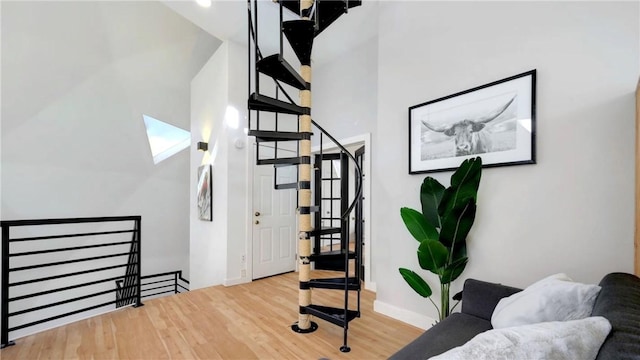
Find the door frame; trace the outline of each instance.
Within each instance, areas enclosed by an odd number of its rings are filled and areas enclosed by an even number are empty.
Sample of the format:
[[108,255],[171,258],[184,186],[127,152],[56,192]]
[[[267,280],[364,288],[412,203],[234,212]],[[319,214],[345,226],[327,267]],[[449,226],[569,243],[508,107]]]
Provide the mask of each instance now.
[[[375,282],[371,276],[371,250],[372,246],[371,233],[371,173],[371,161],[372,157],[371,146],[371,133],[366,133],[338,140],[344,147],[346,147],[357,144],[364,144],[365,148],[365,152],[364,165],[362,170],[365,175],[363,183],[363,196],[365,200],[363,208],[363,218],[367,220],[363,223],[364,232],[364,236],[363,240],[365,244],[364,248],[365,282],[365,289],[376,292],[377,287]],[[334,144],[324,144],[321,150],[328,151],[338,149]],[[320,145],[312,146],[312,154],[320,152]]]
[[636,117],[635,121],[636,131],[635,149],[636,153],[635,166],[635,224],[634,249],[635,247],[634,255],[634,271],[635,275],[640,276],[640,78],[636,88],[635,96],[636,104]]
[[[364,226],[364,213],[363,208],[364,202],[364,198],[363,194],[361,194],[355,207],[355,219],[354,228],[356,243],[357,244],[360,239],[360,247],[357,251],[362,255],[362,244],[364,244],[364,238],[363,234]],[[366,147],[363,143],[363,145],[357,149],[354,154],[353,154],[357,163],[361,162],[362,167],[364,167],[364,162],[366,158]],[[364,281],[365,268],[362,258],[360,262],[360,267],[357,273],[359,278]]]
[[256,158],[255,147],[257,144],[254,137],[250,137],[251,141],[248,141],[247,154],[247,187],[246,194],[247,192],[246,210],[247,208],[246,235],[245,250],[242,267],[243,271],[242,275],[246,282],[252,282],[253,266],[253,217],[254,201],[253,197],[254,175],[254,168],[259,165],[256,164]]

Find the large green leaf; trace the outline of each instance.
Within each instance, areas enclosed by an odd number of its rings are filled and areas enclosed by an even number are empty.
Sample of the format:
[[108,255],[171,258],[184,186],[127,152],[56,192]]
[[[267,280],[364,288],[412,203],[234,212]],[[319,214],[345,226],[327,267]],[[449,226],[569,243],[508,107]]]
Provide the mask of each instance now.
[[455,261],[461,258],[467,257],[467,250],[466,241],[464,242],[460,242],[456,243],[452,253],[451,254],[450,253],[451,257],[450,263],[451,262]]
[[451,178],[451,186],[445,190],[439,205],[438,211],[441,217],[445,217],[452,209],[457,207],[466,202],[470,198],[477,199],[477,193],[480,181],[482,168],[482,161],[480,157],[465,160],[454,173]]
[[414,291],[423,297],[427,298],[432,295],[432,291],[428,284],[416,273],[414,271],[404,268],[399,268],[400,273],[404,279]]
[[443,274],[441,278],[441,283],[446,284],[451,282],[457,279],[461,275],[465,268],[468,261],[468,257],[464,257],[455,261],[450,264],[444,269]]
[[428,239],[431,240],[437,240],[439,235],[437,231],[433,225],[429,224],[425,218],[421,213],[416,210],[409,208],[404,207],[400,209],[401,216],[403,220],[405,225],[414,238],[418,241],[421,242]]
[[451,187],[460,187],[464,183],[471,183],[475,188],[476,193],[479,185],[481,174],[482,164],[482,160],[479,156],[478,157],[465,160],[456,171],[452,174],[451,181]]
[[455,252],[455,244],[464,242],[474,222],[476,209],[475,201],[473,198],[469,198],[465,204],[455,208],[444,217],[443,222],[443,226],[440,232],[439,240],[443,244],[451,249],[451,251]]
[[432,177],[426,177],[423,181],[420,192],[420,198],[422,206],[422,212],[427,221],[437,229],[441,229],[441,221],[438,212],[438,208],[444,192],[445,188],[444,186]]
[[446,265],[449,257],[449,252],[445,246],[438,241],[432,240],[422,241],[418,249],[418,257],[419,263],[422,269],[430,271],[439,275],[441,274],[443,269]]

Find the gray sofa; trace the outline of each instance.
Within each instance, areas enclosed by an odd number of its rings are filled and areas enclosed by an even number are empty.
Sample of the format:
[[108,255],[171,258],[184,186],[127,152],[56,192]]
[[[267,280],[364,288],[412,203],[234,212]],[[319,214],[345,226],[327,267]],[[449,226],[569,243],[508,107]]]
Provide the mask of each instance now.
[[[467,279],[464,284],[462,295],[462,307],[460,313],[455,313],[428,330],[389,358],[393,360],[414,359],[427,359],[433,356],[438,355],[452,348],[462,345],[479,333],[492,329],[490,319],[495,308],[500,299],[522,290],[521,289],[472,279]],[[602,288],[594,305],[592,316],[602,316],[608,319],[612,326],[611,332],[600,349],[597,360],[613,359],[620,360],[632,359],[640,360],[640,278],[630,274],[620,273],[612,273],[605,276],[599,284]]]

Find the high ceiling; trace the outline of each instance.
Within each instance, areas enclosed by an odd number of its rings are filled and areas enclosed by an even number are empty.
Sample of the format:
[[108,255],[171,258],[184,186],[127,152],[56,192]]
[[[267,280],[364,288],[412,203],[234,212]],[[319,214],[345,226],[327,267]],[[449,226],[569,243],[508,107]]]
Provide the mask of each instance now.
[[[314,45],[313,61],[316,66],[327,62],[350,49],[356,47],[377,35],[378,1],[365,1],[361,6],[350,9],[349,13],[331,25],[329,29],[318,36]],[[200,6],[193,0],[185,1],[162,1],[165,5],[216,37],[222,40],[230,40],[245,44],[247,40],[247,2],[243,0],[214,0],[210,8],[204,8]],[[260,46],[265,54],[272,53],[271,48],[277,49],[278,40],[277,31],[269,31],[278,28],[279,5],[270,0],[259,0],[259,26]],[[285,20],[296,18],[294,14],[285,9],[284,14]]]

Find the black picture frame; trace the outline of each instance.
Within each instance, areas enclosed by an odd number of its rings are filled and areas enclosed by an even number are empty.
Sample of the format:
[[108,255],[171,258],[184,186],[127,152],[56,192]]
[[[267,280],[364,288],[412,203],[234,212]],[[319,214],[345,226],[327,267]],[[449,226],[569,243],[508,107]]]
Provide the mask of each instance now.
[[536,96],[536,69],[423,103],[409,107],[409,174],[418,174],[454,170],[466,159],[479,156],[483,158],[483,167],[535,164],[536,122],[535,116]]

